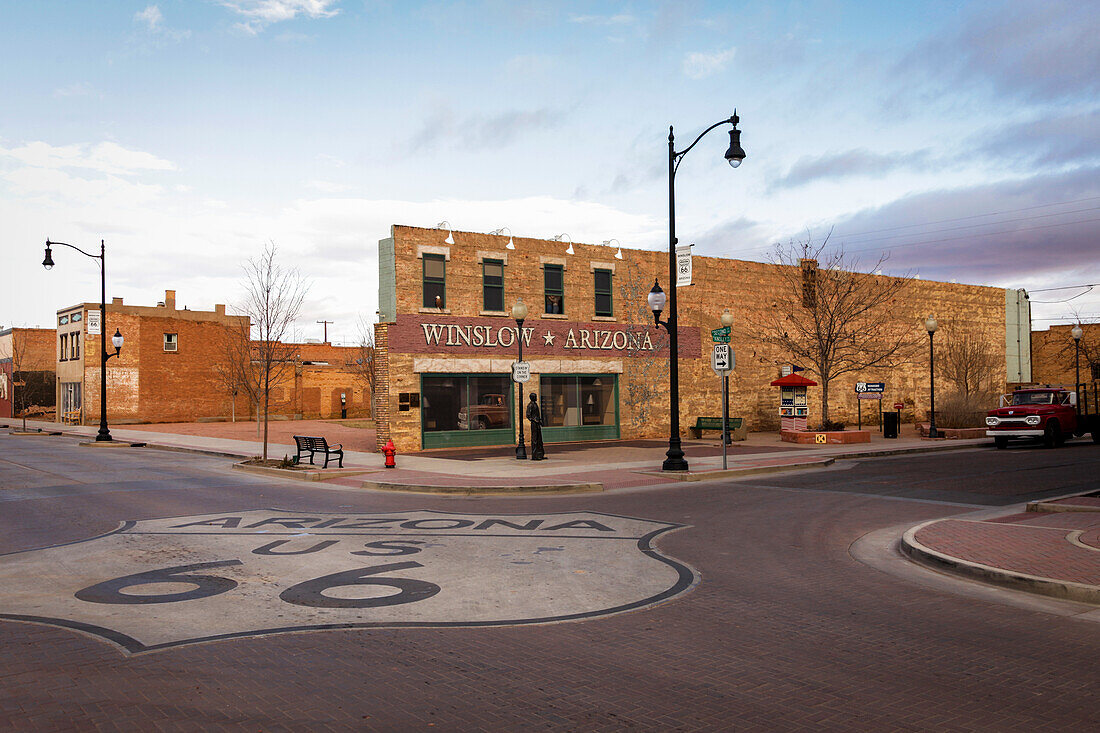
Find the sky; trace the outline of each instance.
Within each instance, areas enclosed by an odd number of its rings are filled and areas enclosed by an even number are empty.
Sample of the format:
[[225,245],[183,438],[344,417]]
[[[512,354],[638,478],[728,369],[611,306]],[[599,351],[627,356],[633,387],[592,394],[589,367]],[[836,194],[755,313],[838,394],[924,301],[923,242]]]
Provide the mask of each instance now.
[[668,126],[680,151],[706,128],[738,111],[746,160],[734,170],[722,158],[729,141],[723,125],[684,156],[676,177],[677,235],[698,254],[769,262],[775,243],[826,238],[863,266],[903,275],[1031,290],[1035,325],[1100,321],[1100,9],[1092,2],[703,2],[634,2],[302,0],[0,1],[0,326],[52,326],[56,309],[98,297],[99,268],[74,251],[56,247],[53,271],[40,267],[46,237],[94,250],[106,240],[108,296],[152,306],[171,288],[192,311],[241,302],[242,263],[273,242],[284,265],[297,266],[312,285],[294,336],[319,339],[326,319],[331,341],[355,342],[360,321],[374,322],[377,305],[377,244],[395,224],[484,232],[507,226],[514,236],[548,238],[565,232],[574,243],[616,240],[628,249],[668,249]]

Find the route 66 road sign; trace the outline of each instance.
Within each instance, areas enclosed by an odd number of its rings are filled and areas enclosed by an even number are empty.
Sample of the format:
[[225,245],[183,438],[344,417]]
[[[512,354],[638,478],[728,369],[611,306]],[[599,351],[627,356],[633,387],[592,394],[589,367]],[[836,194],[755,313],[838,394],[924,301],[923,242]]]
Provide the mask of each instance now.
[[690,568],[655,551],[654,538],[681,525],[591,512],[473,515],[428,511],[334,515],[267,510],[253,511],[125,522],[114,532],[78,543],[5,555],[0,566],[0,618],[51,624],[94,634],[134,653],[201,641],[282,632],[354,627],[505,625],[581,619],[636,609],[673,598],[691,589],[698,579]]

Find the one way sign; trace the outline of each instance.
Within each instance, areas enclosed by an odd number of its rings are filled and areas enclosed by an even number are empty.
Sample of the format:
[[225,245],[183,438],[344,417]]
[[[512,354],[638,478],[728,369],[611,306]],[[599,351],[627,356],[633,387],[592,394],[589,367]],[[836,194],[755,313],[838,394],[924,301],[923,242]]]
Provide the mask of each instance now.
[[726,376],[734,369],[734,356],[729,344],[718,343],[713,345],[712,362],[712,369],[720,376]]

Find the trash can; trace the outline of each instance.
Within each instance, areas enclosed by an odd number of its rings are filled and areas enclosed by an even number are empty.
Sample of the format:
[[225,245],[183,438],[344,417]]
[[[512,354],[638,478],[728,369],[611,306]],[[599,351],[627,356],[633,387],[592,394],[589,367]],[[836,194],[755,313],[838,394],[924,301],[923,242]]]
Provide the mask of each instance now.
[[883,437],[889,439],[898,439],[900,419],[900,412],[885,412],[883,415]]

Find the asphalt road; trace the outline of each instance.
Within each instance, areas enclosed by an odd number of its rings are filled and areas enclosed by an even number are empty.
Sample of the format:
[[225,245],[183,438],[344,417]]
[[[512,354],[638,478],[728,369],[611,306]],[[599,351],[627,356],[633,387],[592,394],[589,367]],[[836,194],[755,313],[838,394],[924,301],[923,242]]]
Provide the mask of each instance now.
[[[0,438],[0,554],[0,569],[29,550],[87,539],[134,520],[279,508],[310,515],[403,512],[424,509],[479,515],[592,512],[686,525],[657,539],[659,552],[695,570],[701,582],[689,592],[642,610],[561,623],[481,627],[344,629],[238,637],[129,655],[94,635],[46,624],[0,620],[0,728],[136,730],[624,730],[1059,730],[1092,728],[1100,698],[1095,689],[1100,646],[1096,623],[962,595],[873,568],[852,558],[852,543],[874,531],[1042,496],[1094,488],[1100,448],[1084,444],[1056,450],[981,450],[840,464],[832,469],[733,482],[558,497],[457,498],[383,494],[264,479],[229,471],[225,460],[148,450],[79,448],[66,438]],[[79,567],[83,544],[77,543],[71,563]]]

